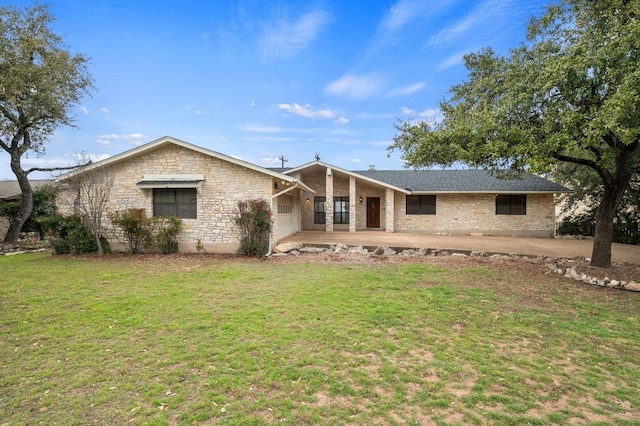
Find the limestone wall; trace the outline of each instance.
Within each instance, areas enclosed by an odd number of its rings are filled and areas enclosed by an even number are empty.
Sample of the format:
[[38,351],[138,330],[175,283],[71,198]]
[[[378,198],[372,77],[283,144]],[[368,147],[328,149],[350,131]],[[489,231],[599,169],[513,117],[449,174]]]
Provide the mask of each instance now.
[[406,215],[406,197],[402,194],[396,194],[395,213],[395,231],[460,234],[481,233],[485,235],[521,236],[534,237],[554,237],[554,199],[552,194],[527,194],[526,215],[495,215],[495,194],[437,194],[436,199],[436,215]]
[[[208,252],[235,252],[238,243],[232,220],[238,201],[252,199],[267,198],[273,194],[274,180],[265,174],[174,145],[164,145],[155,150],[145,152],[140,155],[107,167],[110,173],[114,174],[115,178],[107,210],[109,212],[122,211],[132,208],[144,208],[150,217],[153,213],[152,189],[140,189],[135,185],[147,174],[202,174],[206,177],[202,185],[202,192],[197,199],[197,219],[183,219],[183,231],[178,237],[179,248],[180,252],[193,252],[199,249]],[[105,216],[105,221],[109,229],[109,238],[113,248],[120,245],[115,241],[115,230]]]

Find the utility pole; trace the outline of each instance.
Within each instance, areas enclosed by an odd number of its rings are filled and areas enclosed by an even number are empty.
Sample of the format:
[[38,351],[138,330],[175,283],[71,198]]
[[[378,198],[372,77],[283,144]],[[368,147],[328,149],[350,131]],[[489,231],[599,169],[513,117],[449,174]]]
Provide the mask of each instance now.
[[288,159],[282,155],[281,156],[277,158],[281,161],[281,168],[284,169],[285,167],[285,163],[288,162]]

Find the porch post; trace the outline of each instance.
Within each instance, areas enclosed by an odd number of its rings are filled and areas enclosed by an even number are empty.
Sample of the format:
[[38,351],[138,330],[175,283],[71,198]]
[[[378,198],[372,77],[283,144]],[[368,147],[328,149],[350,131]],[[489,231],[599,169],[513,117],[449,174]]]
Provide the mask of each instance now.
[[386,232],[395,232],[394,228],[395,206],[395,202],[394,198],[395,192],[393,189],[388,188],[386,189],[385,206],[385,212]]
[[356,194],[356,180],[354,176],[350,176],[349,181],[349,232],[356,232],[356,207],[357,203]]
[[334,196],[333,179],[332,169],[327,166],[326,173],[326,184],[325,193],[326,197],[325,208],[325,232],[331,232],[334,230],[333,225],[333,208],[334,204],[333,200]]

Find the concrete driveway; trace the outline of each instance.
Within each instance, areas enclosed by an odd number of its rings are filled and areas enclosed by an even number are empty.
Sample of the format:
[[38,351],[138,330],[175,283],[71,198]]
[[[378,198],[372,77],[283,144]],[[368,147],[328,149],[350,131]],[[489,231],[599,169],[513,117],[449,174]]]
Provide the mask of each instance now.
[[[340,243],[350,246],[360,246],[367,247],[388,246],[394,248],[434,248],[451,251],[484,251],[491,254],[496,253],[508,254],[515,253],[531,256],[545,255],[549,257],[555,257],[574,258],[580,256],[587,258],[591,257],[592,245],[592,240],[577,240],[534,238],[504,237],[493,236],[437,235],[406,233],[389,233],[381,231],[369,231],[347,232],[301,231],[278,242],[281,243],[302,243],[308,246],[317,246]],[[640,245],[628,245],[614,243],[612,247],[612,261],[617,263],[622,261],[636,264],[640,264]]]

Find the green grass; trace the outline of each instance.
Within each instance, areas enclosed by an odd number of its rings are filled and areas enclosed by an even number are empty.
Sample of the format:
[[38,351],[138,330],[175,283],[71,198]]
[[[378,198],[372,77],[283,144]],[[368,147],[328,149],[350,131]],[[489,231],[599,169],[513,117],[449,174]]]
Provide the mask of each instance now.
[[484,266],[386,263],[351,264],[336,262],[292,261],[261,261],[200,256],[73,258],[40,254],[0,257],[0,425],[45,424],[130,424],[134,425],[219,424],[257,425],[268,424],[511,424],[515,425],[576,424],[640,425],[640,297],[636,294],[573,284],[555,276],[528,276]]

